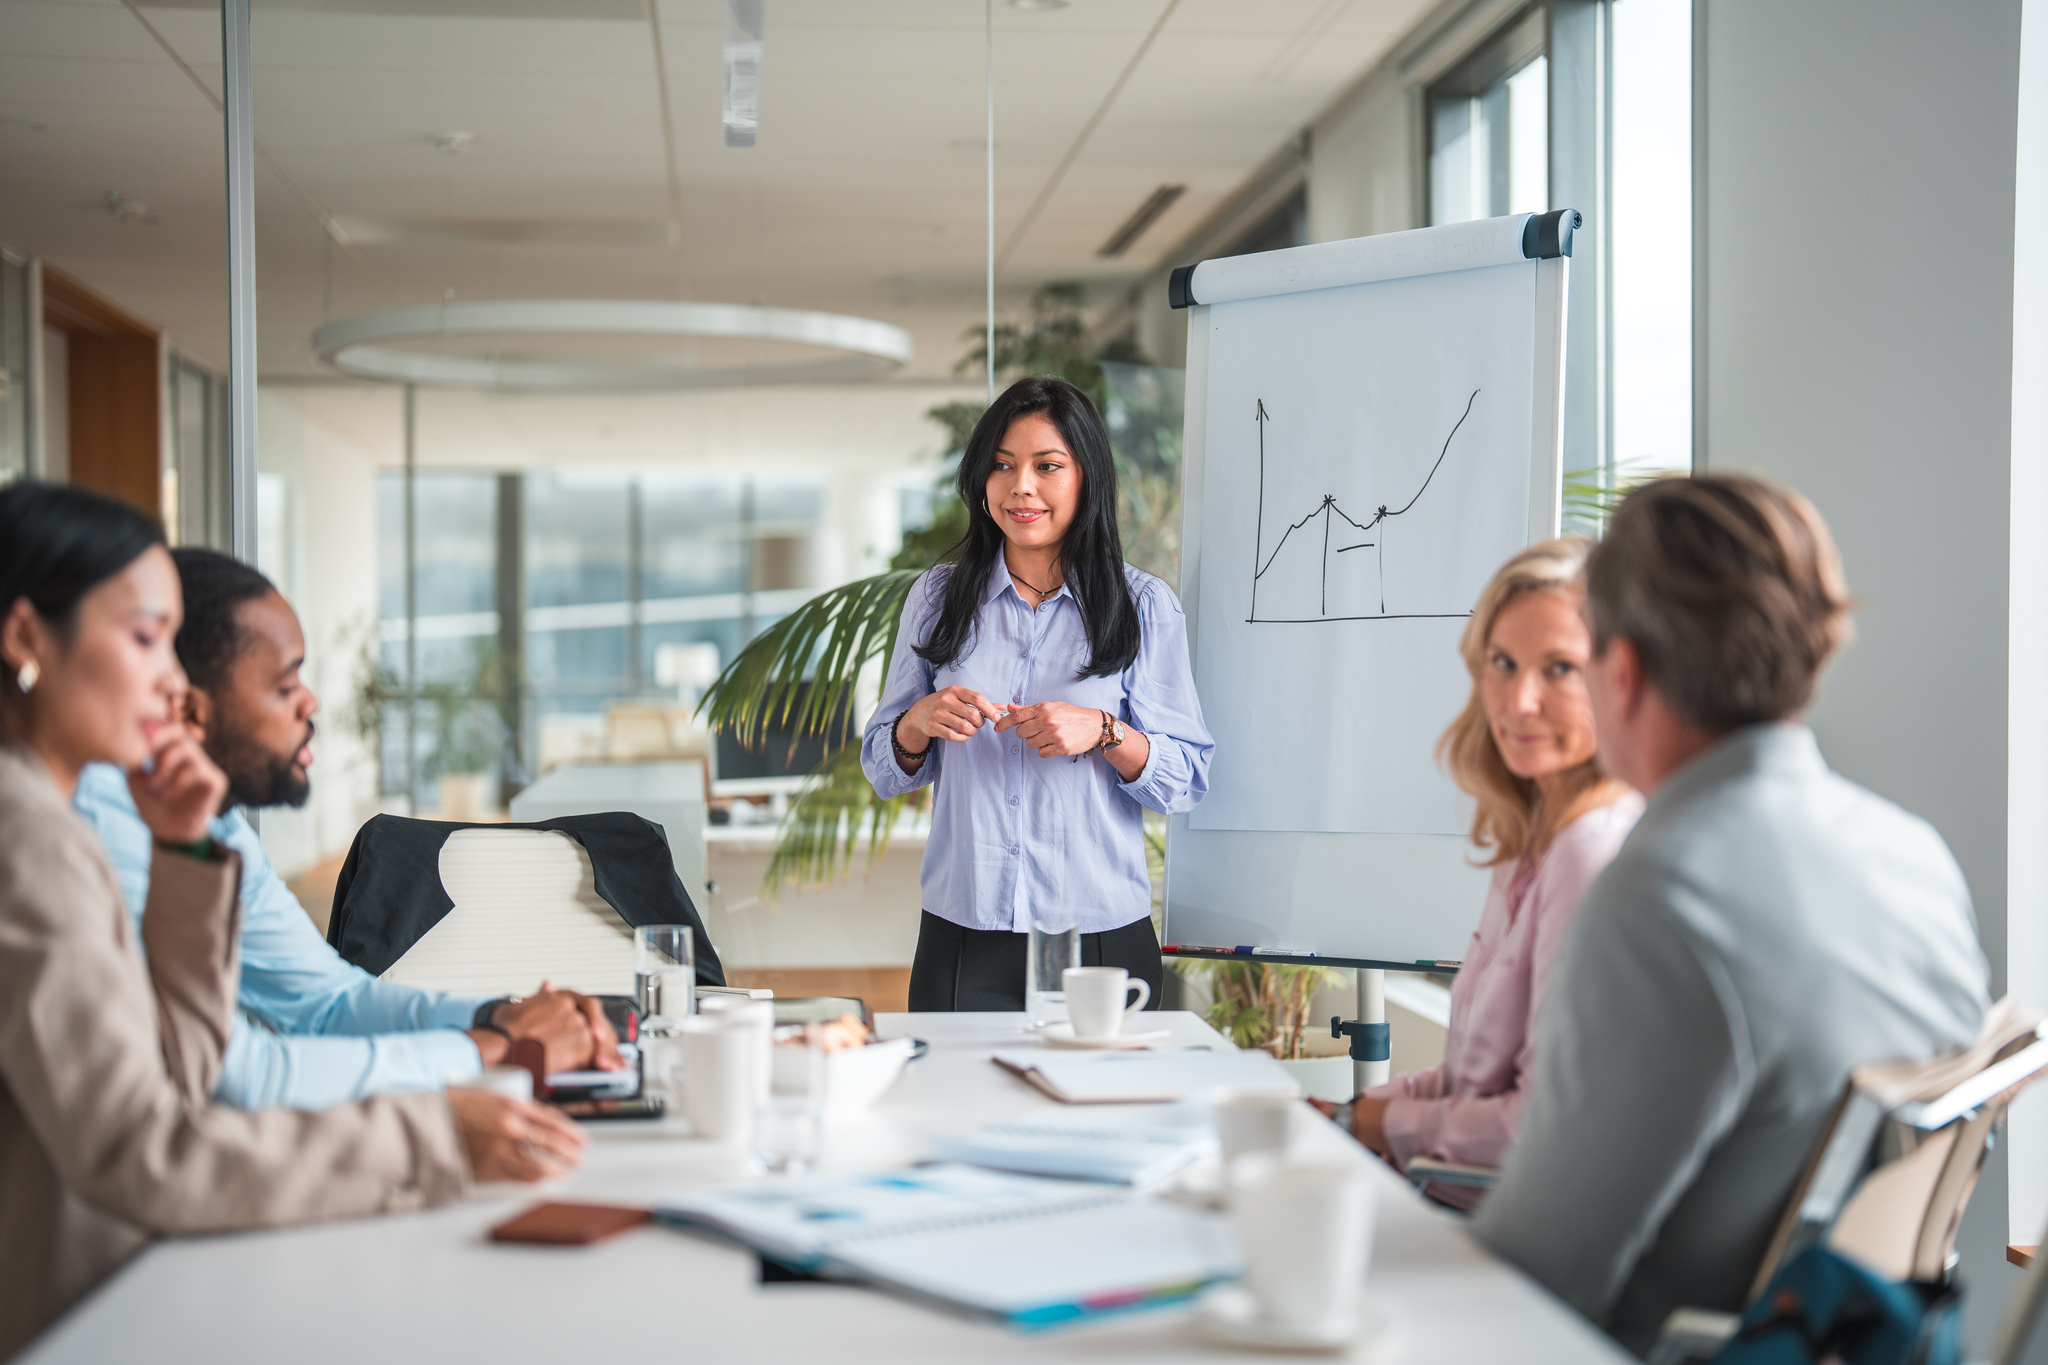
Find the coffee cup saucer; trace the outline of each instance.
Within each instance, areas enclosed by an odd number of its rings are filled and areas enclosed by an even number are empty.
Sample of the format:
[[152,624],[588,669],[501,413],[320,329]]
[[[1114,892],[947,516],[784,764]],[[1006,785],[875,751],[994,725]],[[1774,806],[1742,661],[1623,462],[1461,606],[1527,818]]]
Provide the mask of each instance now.
[[1089,1050],[1122,1050],[1147,1048],[1169,1037],[1172,1030],[1162,1028],[1153,1030],[1125,1031],[1113,1036],[1096,1038],[1076,1036],[1071,1022],[1059,1022],[1041,1026],[1031,1026],[1028,1031],[1053,1048]]
[[1210,1293],[1200,1304],[1196,1321],[1204,1334],[1222,1343],[1252,1348],[1318,1354],[1347,1354],[1383,1336],[1386,1326],[1384,1316],[1368,1303],[1360,1306],[1357,1312],[1345,1319],[1309,1327],[1278,1323],[1265,1318],[1252,1294],[1240,1286],[1225,1286]]

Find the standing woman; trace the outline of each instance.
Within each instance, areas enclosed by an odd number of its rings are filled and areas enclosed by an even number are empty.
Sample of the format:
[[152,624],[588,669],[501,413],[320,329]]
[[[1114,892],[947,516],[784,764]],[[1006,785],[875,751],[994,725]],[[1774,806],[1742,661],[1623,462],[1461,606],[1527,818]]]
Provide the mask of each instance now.
[[1124,563],[1116,521],[1117,485],[1107,432],[1091,399],[1062,379],[1035,376],[1015,383],[983,414],[968,442],[957,476],[970,527],[948,558],[912,585],[880,705],[865,729],[862,767],[883,799],[938,783],[921,881],[924,908],[910,985],[912,1011],[1015,1011],[1023,1008],[1026,933],[1034,921],[1081,929],[1083,964],[1124,967],[1159,999],[1163,969],[1153,926],[1141,807],[1169,814],[1190,811],[1205,795],[1212,744],[1193,685],[1182,608],[1164,582]]
[[[1467,1165],[1498,1166],[1515,1135],[1533,1057],[1534,1027],[1553,961],[1584,889],[1613,859],[1644,808],[1643,798],[1600,768],[1584,671],[1592,649],[1581,578],[1591,543],[1564,537],[1533,545],[1500,568],[1482,594],[1460,644],[1473,683],[1465,708],[1439,741],[1438,756],[1476,807],[1471,838],[1493,873],[1481,919],[1453,988],[1444,1063],[1370,1089],[1352,1103],[1353,1131],[1361,1141],[1403,1168],[1417,1155]],[[1479,1200],[1475,1187],[1438,1184],[1428,1192],[1448,1203],[1469,1208]]]

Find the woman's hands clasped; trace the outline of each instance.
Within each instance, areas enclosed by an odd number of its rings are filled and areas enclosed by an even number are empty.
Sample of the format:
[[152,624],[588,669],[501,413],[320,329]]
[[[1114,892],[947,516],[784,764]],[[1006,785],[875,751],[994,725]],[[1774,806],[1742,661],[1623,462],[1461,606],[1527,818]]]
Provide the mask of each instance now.
[[952,685],[928,695],[911,706],[896,724],[896,741],[916,756],[905,760],[899,753],[897,762],[906,772],[914,772],[921,768],[930,743],[937,739],[964,741],[971,738],[985,722],[1000,720],[1010,707],[992,701],[980,692],[960,685]]
[[1103,711],[1056,701],[1049,701],[1016,708],[1005,708],[1007,712],[993,727],[998,734],[1012,730],[1041,757],[1073,756],[1089,752],[1101,742],[1104,720]]

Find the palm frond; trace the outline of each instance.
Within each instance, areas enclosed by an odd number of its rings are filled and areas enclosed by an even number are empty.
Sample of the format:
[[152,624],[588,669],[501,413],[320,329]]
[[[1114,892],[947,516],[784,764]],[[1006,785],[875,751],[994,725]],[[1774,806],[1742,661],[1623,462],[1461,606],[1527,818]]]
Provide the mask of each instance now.
[[798,735],[825,735],[829,742],[845,743],[856,725],[854,695],[863,668],[891,651],[903,606],[918,570],[893,570],[821,592],[747,644],[708,690],[698,710],[712,729],[730,729],[744,746],[758,747],[769,727],[794,722]]
[[1564,471],[1562,482],[1562,509],[1568,518],[1574,518],[1600,531],[1618,506],[1629,494],[1646,484],[1678,472],[1652,467],[1647,461],[1631,460],[1609,469],[1588,467]]
[[800,888],[828,884],[849,870],[855,844],[866,835],[868,868],[885,849],[898,821],[912,810],[922,808],[929,791],[925,788],[890,800],[879,799],[860,766],[861,745],[849,741],[827,755],[805,781],[805,785],[791,803],[778,832],[777,843],[763,880],[762,895],[771,899],[787,884]]

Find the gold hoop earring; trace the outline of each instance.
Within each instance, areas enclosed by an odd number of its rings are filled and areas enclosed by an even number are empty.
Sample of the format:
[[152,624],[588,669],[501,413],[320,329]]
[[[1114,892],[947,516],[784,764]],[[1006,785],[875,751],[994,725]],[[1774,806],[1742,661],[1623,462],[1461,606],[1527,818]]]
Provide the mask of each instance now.
[[25,694],[31,692],[38,682],[40,675],[39,666],[35,660],[31,659],[22,664],[18,670],[16,679],[19,690]]

